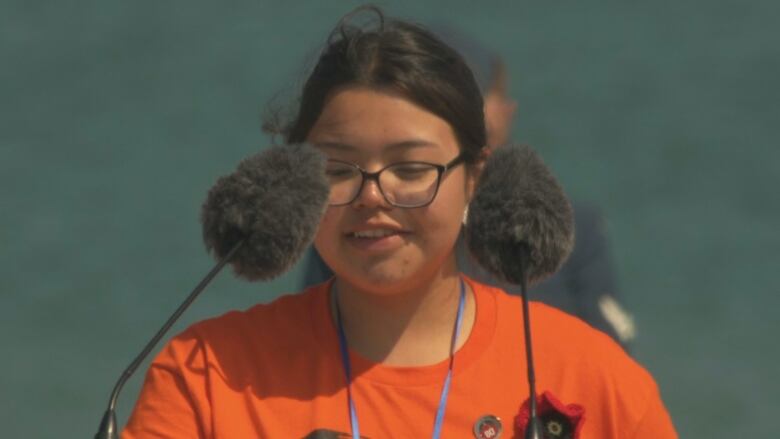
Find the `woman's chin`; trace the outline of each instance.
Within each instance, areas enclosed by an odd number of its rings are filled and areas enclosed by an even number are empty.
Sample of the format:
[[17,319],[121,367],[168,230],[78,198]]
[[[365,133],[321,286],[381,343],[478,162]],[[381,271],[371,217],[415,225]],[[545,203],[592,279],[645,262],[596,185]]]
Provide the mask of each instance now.
[[339,276],[341,282],[347,283],[351,288],[360,290],[367,293],[378,295],[388,295],[395,294],[404,290],[414,283],[414,276],[415,270],[410,269],[409,265],[403,265],[387,263],[383,263],[364,268],[361,270],[353,270],[346,276]]

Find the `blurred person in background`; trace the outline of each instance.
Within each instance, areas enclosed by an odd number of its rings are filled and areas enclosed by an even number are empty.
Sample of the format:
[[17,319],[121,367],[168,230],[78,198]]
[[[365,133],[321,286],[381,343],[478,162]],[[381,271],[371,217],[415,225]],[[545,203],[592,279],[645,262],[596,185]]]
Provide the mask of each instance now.
[[[635,335],[635,327],[631,315],[624,310],[620,303],[605,227],[605,221],[596,205],[573,200],[575,219],[576,243],[571,256],[555,275],[532,288],[529,295],[532,300],[540,301],[576,316],[609,335],[628,350]],[[471,69],[483,95],[488,148],[492,150],[508,143],[518,103],[509,95],[509,74],[502,57],[475,39],[448,25],[434,24],[429,28],[462,55]],[[512,294],[521,295],[519,286],[501,282],[477,264],[470,255],[462,235],[457,243],[456,252],[459,268],[466,274],[486,284],[497,286]],[[313,247],[305,257],[303,268],[303,288],[327,281],[333,274]]]

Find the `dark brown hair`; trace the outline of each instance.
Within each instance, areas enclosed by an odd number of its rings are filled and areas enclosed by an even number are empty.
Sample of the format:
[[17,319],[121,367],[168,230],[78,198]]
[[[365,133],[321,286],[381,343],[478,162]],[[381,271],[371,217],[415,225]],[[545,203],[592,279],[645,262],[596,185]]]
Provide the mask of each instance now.
[[[287,142],[292,144],[304,142],[320,114],[329,96],[338,89],[349,86],[363,86],[395,92],[448,122],[455,133],[466,163],[476,163],[481,157],[486,138],[482,95],[472,73],[460,55],[423,27],[409,22],[385,18],[381,10],[373,6],[362,6],[344,16],[330,35],[324,49],[303,88],[296,116],[282,132]],[[372,27],[353,24],[360,14],[375,13],[376,19]]]

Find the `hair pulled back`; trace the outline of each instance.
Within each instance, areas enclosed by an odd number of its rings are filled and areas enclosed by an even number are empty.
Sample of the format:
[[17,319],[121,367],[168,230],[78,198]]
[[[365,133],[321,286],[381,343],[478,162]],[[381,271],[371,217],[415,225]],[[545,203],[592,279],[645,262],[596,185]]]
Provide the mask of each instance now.
[[[448,122],[452,128],[459,143],[466,163],[475,163],[480,159],[482,149],[486,143],[486,133],[481,92],[472,73],[461,56],[431,33],[420,26],[404,21],[385,18],[381,10],[373,6],[362,6],[345,15],[330,34],[325,47],[303,88],[297,114],[284,132],[288,144],[304,142],[323,109],[330,95],[344,87],[361,86],[397,93]],[[372,13],[377,17],[372,26],[354,24],[357,15]]]

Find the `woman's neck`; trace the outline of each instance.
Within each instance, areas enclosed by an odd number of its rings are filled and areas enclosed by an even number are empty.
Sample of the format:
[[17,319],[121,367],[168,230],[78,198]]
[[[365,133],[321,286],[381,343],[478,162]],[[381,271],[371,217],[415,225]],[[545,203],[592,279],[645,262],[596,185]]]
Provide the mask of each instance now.
[[[388,294],[364,291],[348,283],[337,279],[333,287],[337,297],[342,323],[350,349],[372,361],[394,366],[418,366],[435,364],[448,358],[460,294],[460,276],[454,272],[446,276],[440,275],[418,285]],[[466,290],[463,319],[456,344],[456,349],[460,347],[468,337],[474,322],[476,311],[473,295],[466,283]]]

